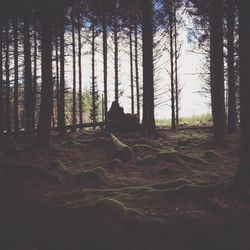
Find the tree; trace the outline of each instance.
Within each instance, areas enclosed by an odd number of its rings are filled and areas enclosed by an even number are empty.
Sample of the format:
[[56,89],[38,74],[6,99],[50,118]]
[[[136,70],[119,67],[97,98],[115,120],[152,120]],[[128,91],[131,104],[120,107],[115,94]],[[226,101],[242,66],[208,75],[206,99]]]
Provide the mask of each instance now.
[[52,113],[53,93],[52,70],[52,19],[51,15],[50,10],[47,10],[46,6],[49,8],[46,4],[42,9],[42,15],[41,19],[42,25],[42,82],[41,97],[41,101],[39,117],[37,134],[36,141],[36,145],[43,147],[48,147],[50,144],[50,140],[51,118]]
[[129,41],[130,47],[129,45],[130,49],[130,76],[131,92],[131,111],[133,115],[134,113],[134,83],[133,66],[133,49],[132,32],[132,28],[133,28],[131,23],[130,22],[129,29]]
[[143,7],[143,23],[142,27],[143,37],[143,124],[143,128],[149,132],[153,132],[156,130],[154,112],[154,96],[153,63],[153,27],[152,8],[153,8],[152,4],[152,0],[145,0]]
[[74,17],[74,13],[72,9],[71,23],[72,21],[72,44],[73,62],[73,98],[72,115],[72,125],[75,126],[76,124],[76,50],[75,33],[75,28]]
[[115,81],[115,101],[119,102],[119,61],[118,54],[119,50],[118,43],[118,21],[117,10],[117,6],[115,6],[114,21],[114,48],[115,46],[114,53],[114,63]]
[[79,77],[79,97],[78,95],[79,101],[79,118],[80,124],[83,124],[83,108],[82,91],[82,49],[81,32],[81,15],[79,11],[78,13],[78,21],[77,25],[78,31],[78,59]]
[[225,138],[226,134],[226,128],[225,105],[225,100],[224,77],[224,68],[223,37],[223,18],[224,14],[223,9],[223,0],[215,1],[217,0],[211,0],[209,16],[210,34],[210,49],[211,71],[211,90],[212,110],[213,120],[214,134],[214,138],[218,143]]
[[236,99],[236,93],[235,72],[235,48],[234,41],[235,35],[234,37],[235,23],[235,1],[233,0],[227,0],[226,12],[227,28],[227,49],[228,53],[227,57],[228,71],[228,122],[227,126],[229,133],[235,132],[237,128],[237,120]]
[[107,81],[107,53],[108,49],[107,42],[107,22],[106,11],[106,7],[104,3],[103,5],[102,22],[103,43],[103,70],[104,88],[104,114],[105,120],[106,120],[108,109],[108,98]]
[[5,68],[6,82],[5,101],[5,112],[6,130],[7,134],[10,134],[11,130],[11,118],[10,111],[11,113],[10,106],[10,67],[9,54],[10,46],[9,29],[9,25],[10,24],[6,23],[5,28],[6,44],[5,63]]
[[2,26],[0,22],[0,136],[3,132],[3,69],[2,71],[3,67],[3,52],[2,47],[3,49],[2,42],[2,37],[3,33],[2,30]]
[[139,72],[138,51],[138,26],[136,23],[134,28],[135,30],[135,45],[134,43],[135,49],[135,73],[136,87],[136,91],[137,107],[137,113],[138,119],[140,122],[140,115],[141,117],[140,110],[140,93],[139,76]]
[[65,15],[63,3],[61,7],[60,20],[60,31],[59,29],[60,35],[60,96],[59,101],[60,103],[59,107],[58,123],[58,127],[60,135],[64,135],[66,133],[65,124],[65,44],[64,33]]
[[174,73],[175,75],[174,68],[175,57],[174,48],[174,21],[175,23],[174,16],[173,4],[172,0],[170,0],[169,9],[170,7],[169,14],[169,28],[170,32],[169,36],[170,40],[170,58],[171,70],[170,74],[171,80],[171,126],[174,131],[176,128],[176,122],[175,103],[175,88]]
[[15,16],[13,21],[14,39],[14,78],[14,132],[15,136],[17,136],[19,132],[19,124],[18,105],[18,75],[19,71],[18,56],[18,27],[17,17]]
[[34,114],[35,110],[34,105],[34,99],[32,87],[32,76],[31,55],[31,45],[30,24],[30,14],[31,10],[27,7],[24,12],[24,32],[23,30],[24,38],[24,87],[25,91],[24,102],[25,111],[26,123],[26,131],[30,131],[35,128],[34,127]]
[[250,159],[250,114],[249,110],[250,104],[250,79],[249,75],[250,55],[250,28],[249,30],[250,17],[248,7],[248,2],[244,0],[239,0],[239,14],[240,26],[239,30],[240,42],[240,99],[241,113],[240,117],[241,121],[240,125],[241,135],[240,163],[240,165],[238,170],[236,180],[241,184],[245,179],[247,184],[249,186],[250,173],[250,169],[249,165]]

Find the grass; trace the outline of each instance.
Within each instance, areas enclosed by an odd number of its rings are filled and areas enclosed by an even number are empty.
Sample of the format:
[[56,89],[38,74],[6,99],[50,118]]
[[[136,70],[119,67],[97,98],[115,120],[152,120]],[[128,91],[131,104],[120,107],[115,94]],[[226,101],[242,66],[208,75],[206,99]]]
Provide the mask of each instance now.
[[[206,114],[197,115],[193,115],[188,117],[181,117],[179,121],[180,126],[181,125],[190,126],[198,125],[201,126],[210,125],[212,121],[212,116],[210,113],[206,113]],[[170,127],[171,125],[171,119],[160,119],[156,120],[156,125],[159,126],[165,126]]]

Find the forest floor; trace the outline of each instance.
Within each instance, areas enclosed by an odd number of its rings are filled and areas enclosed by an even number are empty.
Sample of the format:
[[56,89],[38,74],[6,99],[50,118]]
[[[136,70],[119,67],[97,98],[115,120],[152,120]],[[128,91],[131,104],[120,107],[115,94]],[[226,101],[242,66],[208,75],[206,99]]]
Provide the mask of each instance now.
[[123,162],[116,158],[114,147],[107,133],[100,130],[69,133],[63,138],[53,135],[53,145],[49,151],[35,149],[32,145],[34,138],[30,136],[23,136],[11,141],[6,138],[1,138],[0,149],[0,250],[84,250],[182,250],[208,250],[212,249],[241,250],[250,250],[250,197],[241,194],[229,183],[233,181],[239,162],[239,135],[230,135],[222,145],[215,145],[212,140],[212,132],[208,129],[191,129],[174,132],[168,129],[160,129],[160,137],[148,136],[141,133],[114,134],[133,149],[133,159],[128,162]]

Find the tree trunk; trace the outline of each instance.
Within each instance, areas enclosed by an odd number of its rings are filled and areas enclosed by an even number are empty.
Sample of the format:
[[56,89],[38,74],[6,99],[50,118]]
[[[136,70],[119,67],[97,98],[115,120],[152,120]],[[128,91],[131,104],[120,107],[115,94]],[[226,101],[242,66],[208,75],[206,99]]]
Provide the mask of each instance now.
[[18,29],[17,24],[18,26],[17,17],[15,17],[13,21],[14,42],[14,135],[17,136],[19,132],[19,126],[18,101],[18,87],[19,89],[18,82],[19,71],[18,56]]
[[33,90],[34,108],[34,114],[33,120],[34,124],[31,126],[34,128],[36,127],[37,117],[36,118],[37,108],[37,51],[38,47],[37,30],[37,21],[35,16],[34,19],[34,60],[33,77]]
[[95,66],[95,23],[93,20],[92,25],[92,120],[95,124],[96,120],[96,116],[97,114],[96,107],[96,87]]
[[74,127],[76,124],[76,50],[75,35],[74,18],[73,12],[72,14],[72,43],[73,61],[73,99],[72,116],[72,123]]
[[114,57],[114,62],[115,80],[115,101],[119,103],[119,72],[118,49],[118,36],[117,21],[118,23],[117,16],[117,10],[115,10],[114,23],[114,44],[115,48]]
[[60,102],[58,126],[60,135],[64,135],[66,133],[65,124],[65,48],[64,29],[65,20],[64,13],[64,8],[60,11],[62,11],[60,21],[60,99],[59,97]]
[[175,114],[176,121],[176,125],[178,128],[179,124],[179,91],[178,74],[178,56],[177,39],[177,35],[178,37],[177,30],[177,24],[176,11],[176,7],[175,5],[174,14],[174,37],[175,61],[175,106],[176,116]]
[[56,55],[54,56],[56,56],[55,61],[56,59],[56,101],[57,109],[56,107],[57,111],[57,126],[59,126],[58,123],[59,125],[59,121],[60,117],[59,119],[60,102],[60,86],[59,69],[59,48],[57,35],[56,34],[55,41],[55,51]]
[[5,105],[5,109],[6,119],[5,117],[6,124],[6,128],[5,128],[8,135],[11,131],[11,124],[10,107],[10,77],[9,60],[9,49],[10,45],[9,34],[9,27],[7,23],[6,25],[6,46],[5,62],[6,80],[6,90]]
[[211,77],[212,77],[211,86],[212,111],[213,117],[214,137],[215,141],[220,142],[223,140],[226,135],[225,103],[224,82],[224,62],[223,57],[224,59],[223,48],[223,0],[217,1],[213,0],[211,4],[210,26],[211,46],[211,52],[210,50],[212,66]]
[[140,120],[140,94],[139,77],[139,68],[138,63],[139,65],[138,58],[138,27],[136,23],[135,25],[135,69],[136,85],[136,90],[137,106],[137,114],[139,122]]
[[234,0],[227,0],[227,46],[228,56],[227,60],[228,68],[228,123],[227,125],[229,133],[232,133],[236,131],[237,127],[237,120],[236,101],[236,96],[235,75],[235,71],[234,66],[235,60],[234,56],[235,52],[234,41],[235,17],[234,10],[235,5]]
[[82,55],[81,51],[82,49],[81,32],[81,26],[82,28],[81,21],[81,16],[79,12],[78,15],[78,59],[79,77],[79,118],[80,124],[83,124],[83,108],[82,91]]
[[31,44],[30,39],[31,41],[30,30],[29,20],[28,15],[30,14],[26,12],[24,18],[24,82],[24,89],[25,93],[24,98],[24,103],[26,122],[25,127],[27,131],[30,131],[35,128],[33,127],[34,123],[33,118],[34,120],[34,106],[32,86],[32,77],[31,56]]
[[153,68],[153,29],[152,6],[152,0],[145,0],[143,8],[143,24],[142,28],[143,32],[143,125],[144,129],[150,132],[154,132],[156,128],[155,124],[154,109],[154,91]]
[[130,46],[130,72],[131,88],[131,111],[133,115],[134,113],[134,84],[133,67],[133,50],[132,33],[132,24],[130,24],[129,36]]
[[103,40],[103,68],[104,86],[104,115],[105,121],[106,121],[108,109],[108,96],[107,91],[108,93],[107,86],[107,24],[106,11],[104,11],[102,18],[102,22]]
[[249,76],[250,64],[250,35],[249,37],[250,32],[249,28],[250,18],[248,4],[248,2],[244,0],[239,0],[239,10],[240,28],[239,32],[240,36],[240,94],[241,116],[241,121],[240,125],[241,135],[240,163],[237,175],[237,179],[241,185],[242,181],[246,180],[247,185],[249,185],[250,173],[250,169],[249,165],[250,161],[250,114],[249,110],[250,104],[250,80]]
[[2,27],[0,24],[0,136],[3,132],[3,126],[4,128],[3,123],[3,69],[2,71],[3,67],[3,56],[2,39]]
[[171,126],[174,131],[176,129],[176,125],[175,108],[175,91],[174,72],[174,59],[175,55],[174,54],[174,47],[173,26],[174,19],[173,16],[173,9],[172,0],[170,2],[169,27],[170,25],[170,56],[171,70],[170,74],[171,80]]
[[53,97],[52,69],[52,29],[50,17],[49,17],[45,8],[42,14],[42,78],[41,97],[41,101],[38,126],[36,141],[36,145],[43,147],[48,147],[50,144],[50,137],[51,121]]

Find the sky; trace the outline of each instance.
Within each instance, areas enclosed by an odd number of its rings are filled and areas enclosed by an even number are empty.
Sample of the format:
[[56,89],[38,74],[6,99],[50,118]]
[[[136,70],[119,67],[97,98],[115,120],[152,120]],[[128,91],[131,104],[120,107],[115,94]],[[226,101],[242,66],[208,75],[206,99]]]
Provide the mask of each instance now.
[[[184,15],[183,19],[185,24],[180,27],[178,40],[181,45],[180,57],[178,63],[179,65],[178,70],[179,84],[182,88],[180,104],[180,117],[189,117],[195,115],[205,114],[210,112],[208,100],[199,93],[204,85],[203,80],[199,77],[203,64],[203,57],[198,53],[199,51],[197,44],[190,43],[188,39],[188,29],[192,27],[192,20]],[[167,119],[171,118],[170,98],[170,93],[169,89],[170,83],[170,77],[167,70],[170,66],[169,59],[169,55],[168,51],[164,51],[158,63],[161,66],[157,74],[158,78],[156,89],[161,89],[160,94],[160,102],[163,103],[155,108],[155,113],[156,119]],[[124,36],[119,42],[119,72],[120,88],[123,92],[120,98],[120,105],[124,107],[125,112],[131,112],[130,85],[130,60],[128,52],[128,36]],[[90,32],[84,30],[83,38],[85,38],[83,46],[83,66],[83,86],[88,89],[91,85],[91,49],[90,42],[86,38]],[[108,59],[108,94],[109,96],[108,103],[109,107],[114,99],[114,59],[113,52],[114,48],[112,38],[109,36],[108,44],[109,48]],[[103,95],[103,75],[102,52],[102,38],[101,36],[96,39],[96,61],[95,65],[96,69],[96,78],[100,95]],[[70,87],[72,80],[72,70],[70,64],[72,57],[68,57],[67,76],[66,82]],[[141,87],[142,85],[142,69],[139,75]],[[167,44],[168,40],[167,35],[161,42]],[[140,61],[140,69],[142,65],[142,61]]]

